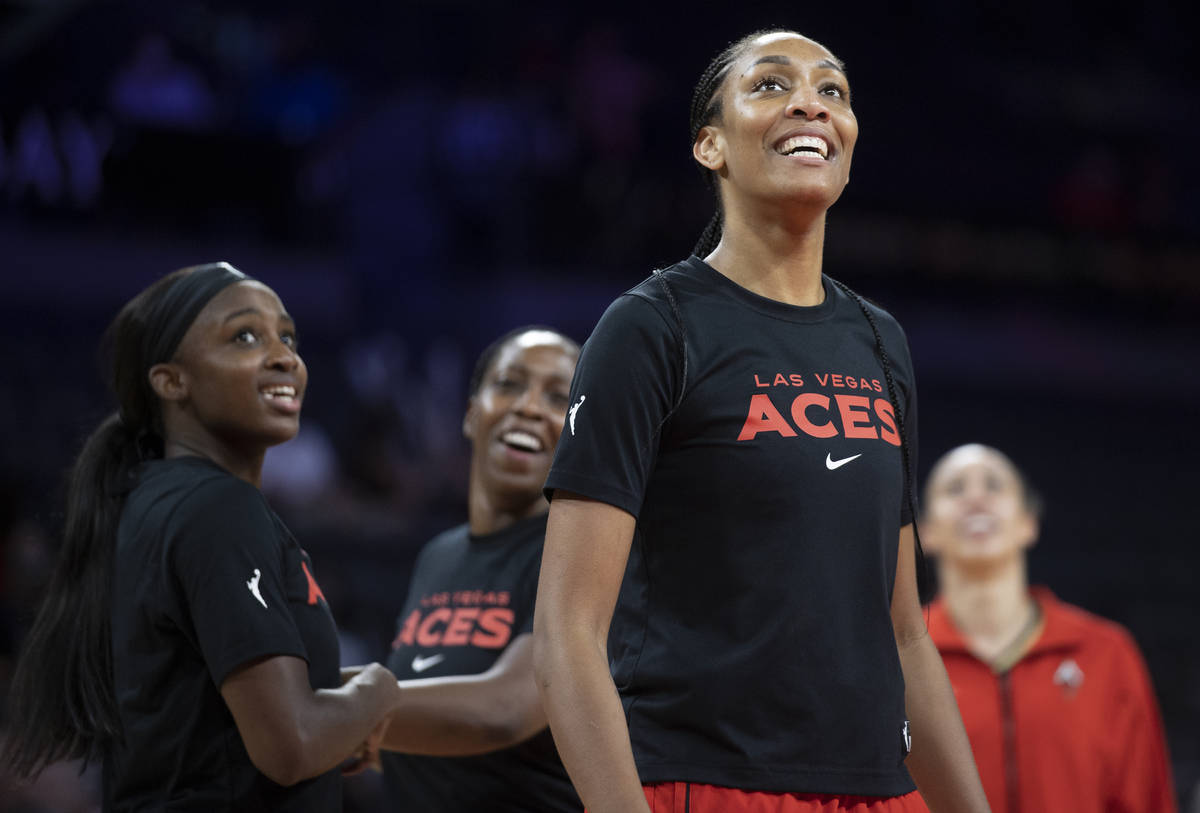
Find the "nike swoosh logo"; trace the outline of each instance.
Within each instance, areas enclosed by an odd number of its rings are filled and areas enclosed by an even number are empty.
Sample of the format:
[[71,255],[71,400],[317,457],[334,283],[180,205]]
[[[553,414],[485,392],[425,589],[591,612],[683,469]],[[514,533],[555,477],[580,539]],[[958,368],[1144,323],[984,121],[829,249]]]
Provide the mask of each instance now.
[[826,465],[828,470],[834,470],[856,459],[862,455],[861,453],[835,461],[831,457],[831,455],[827,452]]
[[419,673],[428,669],[444,660],[445,655],[440,653],[426,657],[415,656],[411,665],[413,671]]

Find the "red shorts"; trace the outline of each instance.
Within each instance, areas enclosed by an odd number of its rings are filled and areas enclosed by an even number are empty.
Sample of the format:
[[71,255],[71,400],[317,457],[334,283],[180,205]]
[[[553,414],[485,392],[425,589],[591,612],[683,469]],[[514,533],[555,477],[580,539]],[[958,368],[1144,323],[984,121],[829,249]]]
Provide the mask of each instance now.
[[653,813],[930,813],[917,790],[898,797],[881,797],[751,791],[703,784],[678,782],[665,782],[644,786],[644,792]]

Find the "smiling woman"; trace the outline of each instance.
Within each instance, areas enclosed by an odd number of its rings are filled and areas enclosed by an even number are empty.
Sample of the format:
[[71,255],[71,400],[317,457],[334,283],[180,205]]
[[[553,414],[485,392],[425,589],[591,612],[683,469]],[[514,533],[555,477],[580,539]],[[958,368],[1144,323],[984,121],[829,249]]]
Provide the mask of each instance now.
[[970,443],[947,452],[932,467],[926,486],[922,530],[938,559],[941,595],[930,607],[930,633],[945,660],[989,800],[995,810],[1069,810],[1079,813],[1119,810],[1176,811],[1168,754],[1153,686],[1135,641],[1124,628],[1057,599],[1046,587],[1029,588],[1025,556],[1039,535],[1041,501],[1022,472],[998,449]]
[[535,663],[551,729],[574,784],[590,811],[680,810],[865,811],[985,811],[987,807],[941,663],[925,631],[918,594],[919,548],[914,536],[911,476],[916,447],[914,375],[903,331],[891,316],[822,272],[826,215],[847,184],[859,131],[844,65],[822,45],[793,31],[751,33],[718,55],[700,77],[691,106],[692,154],[714,192],[718,209],[691,257],[650,277],[611,305],[584,346],[569,398],[582,409],[559,448],[546,487],[552,495],[535,621]]
[[12,734],[4,753],[19,775],[33,775],[55,759],[85,757],[103,760],[105,810],[187,809],[213,811],[340,811],[339,763],[368,741],[400,697],[388,670],[374,663],[342,684],[335,627],[308,558],[258,491],[265,450],[296,435],[307,379],[292,320],[274,291],[224,263],[182,269],[156,282],[124,306],[108,331],[112,347],[111,383],[120,407],[89,438],[73,469],[62,548],[51,585],[19,660],[10,697]]
[[567,417],[569,388],[579,350],[575,342],[553,329],[534,326],[515,329],[493,342],[477,360],[462,430],[472,449],[468,489],[467,523],[436,536],[419,554],[387,664],[401,680],[402,700],[385,733],[383,767],[393,809],[473,813],[480,810],[563,813],[582,809],[558,757],[534,683],[532,653],[533,604],[549,506],[541,491]]

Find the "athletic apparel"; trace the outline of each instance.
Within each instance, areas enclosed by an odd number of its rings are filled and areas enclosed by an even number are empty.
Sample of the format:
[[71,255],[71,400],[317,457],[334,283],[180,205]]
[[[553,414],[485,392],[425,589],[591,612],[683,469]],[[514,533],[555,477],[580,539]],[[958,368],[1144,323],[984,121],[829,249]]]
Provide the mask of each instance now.
[[930,606],[929,631],[941,654],[951,680],[992,813],[1035,813],[1039,811],[1171,813],[1177,809],[1161,722],[1151,682],[1134,641],[1123,627],[1058,600],[1046,589],[1033,591],[1044,618],[1043,630],[1028,652],[1007,672],[999,674],[971,654],[940,599]]
[[915,791],[898,797],[842,796],[751,791],[701,784],[677,782],[667,782],[643,787],[652,813],[930,813],[919,793]]
[[[903,763],[908,735],[903,680],[889,612],[900,526],[909,522],[900,440],[872,330],[856,302],[824,277],[825,301],[816,307],[795,307],[754,295],[694,257],[662,272],[672,296],[652,277],[612,303],[583,349],[572,386],[570,410],[547,485],[615,505],[638,519],[610,638],[610,655],[641,780],[701,782],[752,790],[897,796],[915,789]],[[915,392],[906,339],[891,315],[868,304],[883,337],[914,456]]]
[[[387,665],[400,680],[478,674],[487,671],[516,637],[532,631],[534,604],[546,525],[545,513],[516,523],[496,533],[474,537],[466,524],[446,531],[424,546],[416,562],[407,599],[397,622],[398,630]],[[548,728],[523,743],[487,754],[467,757],[436,757],[386,752],[381,755],[392,811],[436,811],[440,813],[488,811],[570,811],[578,813],[582,808],[558,756]]]
[[341,781],[337,769],[287,788],[275,784],[254,767],[218,687],[239,666],[264,656],[289,655],[306,659],[312,688],[340,686],[338,644],[334,622],[313,573],[311,562],[256,488],[202,457],[182,457],[145,463],[123,509],[117,536],[112,617],[114,683],[125,740],[106,751],[104,769],[105,811],[321,811],[341,811]]

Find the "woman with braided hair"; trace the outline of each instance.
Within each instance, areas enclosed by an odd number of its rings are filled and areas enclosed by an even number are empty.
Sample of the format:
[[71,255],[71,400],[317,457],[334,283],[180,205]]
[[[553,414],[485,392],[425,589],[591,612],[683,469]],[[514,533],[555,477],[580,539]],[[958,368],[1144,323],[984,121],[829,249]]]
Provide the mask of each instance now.
[[355,670],[343,685],[334,623],[307,557],[258,490],[265,451],[295,436],[308,373],[297,351],[296,327],[274,291],[223,262],[178,270],[160,279],[127,303],[111,325],[111,383],[120,407],[89,438],[73,467],[63,544],[52,581],[19,660],[12,686],[6,759],[19,776],[35,775],[50,762],[69,757],[102,760],[105,811],[337,811],[341,809],[340,762],[383,735],[383,721],[399,702],[400,687],[379,663]]
[[912,477],[916,453],[915,386],[904,334],[891,316],[822,273],[825,218],[847,181],[858,130],[844,65],[821,45],[792,31],[754,32],[719,54],[700,79],[692,102],[692,151],[716,193],[718,212],[691,257],[652,276],[612,303],[583,349],[572,385],[571,409],[546,486],[551,503],[534,625],[536,674],[558,750],[589,811],[838,811],[974,813],[988,809],[942,664],[924,626],[917,582],[919,550],[913,531]]

